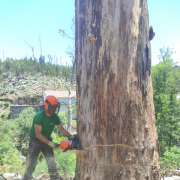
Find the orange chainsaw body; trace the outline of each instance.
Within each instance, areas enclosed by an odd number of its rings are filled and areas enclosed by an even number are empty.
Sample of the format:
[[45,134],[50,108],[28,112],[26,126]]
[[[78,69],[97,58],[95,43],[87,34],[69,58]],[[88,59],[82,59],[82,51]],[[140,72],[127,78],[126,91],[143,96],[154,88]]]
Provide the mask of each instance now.
[[63,141],[59,144],[59,148],[64,152],[70,149],[71,149],[71,141],[66,140],[68,141]]

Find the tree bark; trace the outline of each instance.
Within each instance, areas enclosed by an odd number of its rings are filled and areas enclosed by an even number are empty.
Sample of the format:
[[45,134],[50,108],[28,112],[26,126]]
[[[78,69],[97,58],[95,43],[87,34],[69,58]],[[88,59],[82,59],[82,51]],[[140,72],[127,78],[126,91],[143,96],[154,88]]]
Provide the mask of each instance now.
[[77,85],[78,117],[79,121],[78,130],[83,150],[78,153],[77,159],[76,180],[159,180],[159,160],[153,101],[152,87],[150,74],[151,58],[149,35],[149,28],[147,2],[146,0],[76,0],[76,52],[75,52],[77,67]]

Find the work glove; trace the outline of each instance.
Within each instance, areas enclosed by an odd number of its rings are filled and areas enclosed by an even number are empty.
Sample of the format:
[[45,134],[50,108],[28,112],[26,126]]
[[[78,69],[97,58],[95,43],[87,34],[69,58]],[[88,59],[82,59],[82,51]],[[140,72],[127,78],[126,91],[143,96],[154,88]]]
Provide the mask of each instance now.
[[54,149],[54,148],[58,148],[59,146],[59,144],[55,143],[50,141],[48,144],[50,147]]

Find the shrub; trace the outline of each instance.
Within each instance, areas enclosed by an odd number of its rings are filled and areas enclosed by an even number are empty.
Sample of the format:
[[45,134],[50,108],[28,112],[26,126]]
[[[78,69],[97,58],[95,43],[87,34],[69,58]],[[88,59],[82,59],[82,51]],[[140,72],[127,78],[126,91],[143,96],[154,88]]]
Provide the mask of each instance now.
[[175,146],[173,147],[168,150],[166,150],[164,154],[161,158],[160,163],[162,172],[166,174],[170,173],[170,172],[179,168],[180,168],[180,148]]
[[32,123],[34,115],[35,115],[35,110],[34,112],[33,108],[28,108],[24,110],[23,110],[21,114],[19,116],[15,121],[15,129],[14,136],[15,144],[17,148],[22,154],[22,155],[26,156],[27,155],[29,140],[30,136],[29,136]]

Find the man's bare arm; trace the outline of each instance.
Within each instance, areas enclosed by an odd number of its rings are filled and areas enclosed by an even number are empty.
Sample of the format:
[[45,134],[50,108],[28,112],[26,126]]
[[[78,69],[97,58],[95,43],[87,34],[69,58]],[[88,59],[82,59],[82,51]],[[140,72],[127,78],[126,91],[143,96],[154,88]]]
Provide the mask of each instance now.
[[69,137],[72,136],[62,125],[59,125],[58,127],[60,132],[65,136]]
[[43,136],[41,132],[42,128],[41,125],[35,125],[35,135],[37,139],[38,139],[42,142],[50,146],[51,146],[51,144],[52,142],[47,139],[47,138]]

